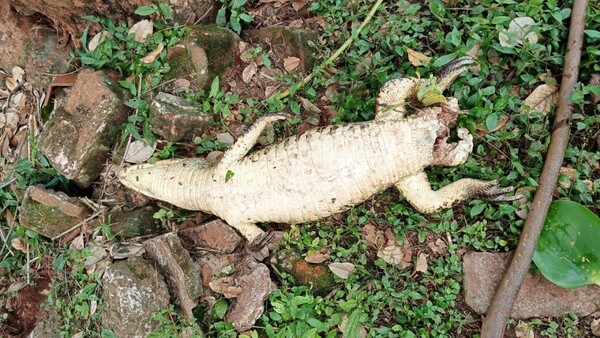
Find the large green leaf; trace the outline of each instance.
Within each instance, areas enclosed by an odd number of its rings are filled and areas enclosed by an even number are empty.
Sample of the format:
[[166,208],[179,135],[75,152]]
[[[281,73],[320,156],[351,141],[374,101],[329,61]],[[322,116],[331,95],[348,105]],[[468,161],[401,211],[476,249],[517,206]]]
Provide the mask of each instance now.
[[575,288],[590,284],[600,285],[600,218],[585,207],[577,203],[566,200],[557,200],[551,204],[533,259],[536,265],[544,276],[553,283],[566,288]]

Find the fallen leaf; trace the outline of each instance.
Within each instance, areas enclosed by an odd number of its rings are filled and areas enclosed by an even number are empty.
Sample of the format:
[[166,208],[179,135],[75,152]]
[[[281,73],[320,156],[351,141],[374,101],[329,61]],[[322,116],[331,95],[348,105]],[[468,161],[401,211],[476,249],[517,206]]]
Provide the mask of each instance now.
[[6,291],[6,293],[12,293],[17,292],[24,287],[28,285],[27,284],[25,281],[14,281],[9,287]]
[[225,298],[234,298],[242,292],[242,288],[235,285],[235,280],[231,277],[224,277],[222,278],[216,279],[210,282],[209,286],[215,293],[223,294]]
[[430,242],[429,241],[428,246],[434,253],[439,254],[444,254],[447,250],[447,248],[446,244],[442,239],[438,238],[435,242]]
[[524,106],[527,106],[522,110],[526,111],[536,111],[542,113],[549,113],[558,100],[558,95],[559,87],[543,84],[533,90],[533,91],[524,101]]
[[534,332],[530,326],[530,325],[522,321],[520,321],[516,327],[515,330],[515,336],[518,338],[534,338],[535,336]]
[[308,111],[314,113],[320,113],[321,111],[319,108],[307,99],[305,98],[300,98],[302,106]]
[[292,0],[291,5],[292,3],[292,8],[297,12],[305,6],[306,6],[306,1],[304,0]]
[[142,20],[133,25],[129,30],[128,34],[134,34],[133,40],[139,42],[144,43],[149,35],[153,34],[153,21],[147,20]]
[[431,58],[423,54],[411,49],[407,47],[406,49],[408,56],[409,62],[414,66],[421,66],[430,62]]
[[13,227],[16,225],[17,225],[15,218],[11,211],[8,208],[4,210],[4,211],[2,214],[4,217],[8,226],[12,228]]
[[145,141],[139,140],[135,140],[129,144],[125,152],[124,159],[125,162],[136,164],[144,162],[148,160],[153,154],[156,148],[156,142],[152,145],[148,145]]
[[98,303],[97,305],[97,300],[92,300],[90,303],[90,315],[92,315],[96,313],[97,307]]
[[298,67],[300,63],[300,59],[296,57],[286,57],[284,60],[284,67],[286,71],[290,72],[297,68]]
[[220,133],[216,135],[216,137],[217,141],[230,145],[234,143],[235,141],[233,136],[228,132],[223,132],[225,133]]
[[158,47],[140,60],[143,63],[152,63],[160,54],[164,48],[164,44],[162,42],[157,46]]
[[593,335],[599,337],[600,335],[600,319],[594,319],[590,325],[590,328]]
[[304,23],[304,20],[300,18],[292,21],[288,24],[291,27],[298,28],[302,28]]
[[5,83],[8,90],[12,92],[17,86],[17,82],[11,77],[7,77],[5,80]]
[[252,79],[255,74],[256,74],[257,70],[257,64],[254,62],[249,63],[244,69],[242,73],[242,79],[245,83],[249,83]]
[[251,58],[248,58],[247,51],[248,45],[246,42],[242,41],[240,41],[238,45],[239,52],[240,56],[240,58],[243,62],[248,63],[251,61]]
[[80,235],[76,237],[75,238],[69,245],[70,249],[71,249],[75,251],[80,251],[84,246],[84,240],[83,235]]
[[176,93],[183,92],[189,89],[190,85],[191,84],[189,80],[183,78],[179,78],[174,81],[173,86],[172,93]]
[[25,238],[21,237],[15,237],[17,238],[13,238],[11,242],[13,248],[20,251],[24,253],[26,253],[29,251],[28,248],[27,243]]
[[474,59],[477,59],[477,55],[480,49],[481,45],[481,44],[478,40],[470,50],[466,52],[466,54]]
[[384,233],[385,243],[386,246],[397,246],[398,242],[396,237],[391,228],[387,228]]
[[575,168],[565,167],[561,167],[559,173],[559,174],[564,175],[568,178],[568,181],[560,180],[558,181],[558,185],[563,188],[567,189],[571,186],[571,182],[575,181],[577,178],[577,171]]
[[21,67],[17,66],[16,66],[12,68],[12,78],[18,83],[20,83],[24,81],[24,76],[25,72]]
[[265,98],[268,98],[266,99],[273,97],[277,90],[279,86],[266,86],[265,91]]
[[97,47],[99,45],[103,42],[104,42],[106,38],[111,37],[111,36],[107,31],[103,30],[102,30],[93,37],[88,44],[88,49],[93,52]]
[[325,249],[323,249],[319,251],[309,251],[309,254],[305,256],[304,260],[309,263],[316,264],[322,263],[323,262],[327,260],[330,256],[329,251]]
[[355,268],[354,264],[350,263],[332,263],[328,265],[329,269],[337,276],[343,279],[347,279],[355,270]]
[[79,332],[78,332],[71,337],[73,338],[82,338],[84,333],[85,332],[81,331]]
[[497,124],[496,125],[492,130],[488,130],[485,124],[477,125],[476,128],[478,135],[483,136],[492,133],[501,129],[506,125],[509,119],[507,115],[501,115],[498,120]]
[[106,250],[102,247],[96,244],[91,243],[87,247],[89,251],[89,256],[87,256],[84,262],[84,268],[85,266],[87,270],[88,269],[108,256]]
[[515,46],[523,44],[524,42],[533,43],[537,43],[538,39],[538,36],[536,32],[531,31],[531,28],[536,24],[535,20],[530,17],[517,17],[510,21],[508,30],[501,30],[499,33],[499,44],[504,47],[509,48],[514,48]]
[[367,241],[368,245],[375,248],[378,248],[381,244],[383,237],[383,236],[382,232],[377,230],[371,223],[368,223],[363,226],[362,231],[363,238]]
[[387,263],[390,264],[396,265],[401,263],[404,255],[400,247],[399,247],[395,245],[393,246],[387,246],[377,252],[377,256]]
[[421,253],[418,257],[415,266],[415,271],[424,273],[427,271],[428,265],[427,260],[427,256],[425,253]]

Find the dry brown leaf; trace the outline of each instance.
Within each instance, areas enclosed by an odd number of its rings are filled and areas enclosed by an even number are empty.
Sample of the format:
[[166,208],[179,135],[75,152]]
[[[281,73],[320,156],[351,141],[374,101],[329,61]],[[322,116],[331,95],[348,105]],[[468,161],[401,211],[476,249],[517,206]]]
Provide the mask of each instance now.
[[5,80],[5,83],[8,90],[12,92],[17,86],[17,82],[11,77],[7,77]]
[[300,59],[296,57],[286,57],[284,60],[284,67],[286,71],[290,72],[294,70],[298,67],[300,63]]
[[427,260],[427,256],[425,253],[421,253],[418,257],[415,266],[415,271],[424,273],[427,271],[428,265]]
[[543,84],[534,89],[534,90],[524,101],[524,111],[535,111],[543,113],[549,113],[558,100],[558,93],[559,87]]
[[11,244],[13,248],[20,251],[24,253],[26,253],[29,251],[28,248],[27,243],[25,238],[21,237],[17,237],[13,239],[12,238]]
[[317,264],[321,263],[325,261],[330,257],[330,253],[327,249],[323,249],[319,251],[309,251],[308,255],[305,256],[304,260],[309,263],[316,264]]
[[[348,320],[348,319],[347,315],[344,315],[341,322],[338,326],[339,330],[342,332],[344,332],[346,328]],[[360,326],[360,328],[358,334],[360,338],[366,338],[367,336],[367,332],[364,326]],[[345,335],[342,336],[345,337]]]
[[291,21],[288,25],[291,27],[298,28],[302,28],[304,24],[304,22],[302,18]]
[[81,330],[80,332],[78,332],[71,337],[72,338],[82,338],[84,334],[83,330],[82,332]]
[[411,49],[407,47],[406,49],[408,56],[409,62],[414,66],[418,67],[428,63],[431,59],[431,57],[429,57],[423,54]]
[[74,250],[75,251],[79,251],[83,249],[84,247],[84,238],[82,234],[78,236],[70,243],[70,249]]
[[466,54],[474,59],[477,59],[477,53],[479,52],[481,45],[479,41],[478,40],[470,50],[466,52]]
[[128,34],[134,34],[133,40],[139,42],[144,43],[149,35],[153,34],[153,22],[149,20],[145,19],[138,22],[132,26],[129,30]]
[[297,12],[305,6],[306,6],[306,1],[304,0],[292,0],[291,5],[292,3],[292,8]]
[[590,327],[591,331],[594,336],[600,337],[600,319],[596,319],[591,322]]
[[478,135],[483,136],[492,133],[501,129],[506,126],[507,123],[509,119],[507,115],[501,115],[496,125],[492,130],[488,130],[487,128],[484,124],[478,125],[477,124],[476,128]]
[[399,247],[395,245],[393,246],[387,246],[377,252],[377,256],[387,263],[390,264],[396,265],[402,263],[402,258],[403,260],[404,255],[400,247]]
[[315,105],[307,99],[305,98],[300,98],[302,106],[308,111],[312,113],[321,113],[321,110]]
[[265,98],[271,98],[276,92],[279,86],[266,86],[265,91]]
[[183,78],[179,78],[174,81],[173,86],[172,93],[176,93],[183,92],[189,89],[190,85],[191,84],[189,80]]
[[347,279],[355,270],[355,268],[354,264],[350,263],[332,263],[328,265],[329,269],[337,276],[343,279]]
[[16,66],[12,68],[12,78],[18,83],[20,83],[24,81],[24,76],[25,72],[21,67],[17,66]]
[[386,246],[397,246],[398,242],[396,237],[391,228],[387,228],[384,233],[385,243]]
[[16,225],[17,225],[15,219],[14,215],[12,213],[9,209],[5,209],[3,213],[3,215],[5,219],[8,226],[12,228],[13,227]]
[[378,248],[382,245],[383,236],[382,232],[377,230],[371,223],[367,223],[362,229],[362,234],[369,246],[376,248]]
[[140,140],[135,140],[128,145],[125,152],[124,157],[124,161],[129,163],[138,164],[147,161],[153,154],[156,148],[157,143],[156,142],[152,145],[150,145],[144,141]]
[[224,277],[219,279],[214,280],[209,283],[209,287],[216,293],[223,294],[225,298],[234,298],[242,292],[242,288],[235,285],[235,280],[231,277]]
[[164,48],[164,44],[161,42],[154,51],[151,52],[139,61],[143,62],[141,63],[152,63],[160,54]]
[[251,62],[251,63],[247,65],[243,71],[242,75],[242,79],[245,83],[249,83],[252,79],[255,74],[256,74],[257,70],[257,65],[255,62]]
[[98,303],[97,305],[97,300],[92,300],[90,303],[90,315],[92,315],[96,313],[97,307]]
[[28,285],[27,284],[25,281],[14,281],[9,287],[6,291],[6,293],[12,293],[17,292],[24,287]]
[[108,31],[102,30],[93,37],[88,44],[88,48],[90,51],[94,51],[97,47],[100,44],[105,41],[106,37],[107,38],[112,36],[107,32]]

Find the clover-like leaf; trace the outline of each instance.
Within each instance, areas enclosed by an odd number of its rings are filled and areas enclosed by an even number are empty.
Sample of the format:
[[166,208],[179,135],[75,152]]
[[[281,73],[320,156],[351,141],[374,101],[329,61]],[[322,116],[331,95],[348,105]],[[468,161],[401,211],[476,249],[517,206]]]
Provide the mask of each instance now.
[[590,284],[600,285],[600,218],[585,207],[577,203],[566,200],[558,200],[553,202],[550,208],[534,254],[533,260],[543,275],[553,283],[566,288],[575,288]]

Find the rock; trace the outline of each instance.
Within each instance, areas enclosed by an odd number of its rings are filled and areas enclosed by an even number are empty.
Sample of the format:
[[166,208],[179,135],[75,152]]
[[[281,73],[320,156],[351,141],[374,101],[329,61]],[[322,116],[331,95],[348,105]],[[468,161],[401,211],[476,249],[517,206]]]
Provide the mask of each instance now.
[[196,25],[187,27],[186,35],[180,45],[171,48],[167,56],[172,69],[165,76],[165,80],[184,78],[190,81],[190,90],[195,91],[209,88],[214,78],[217,76],[221,79],[226,79],[228,73],[234,64],[239,61],[239,50],[238,45],[241,40],[235,33],[225,28],[219,27],[215,25]]
[[0,48],[0,68],[8,70],[17,65],[24,66],[24,58],[23,41],[27,39],[28,33],[35,24],[33,18],[22,15],[18,13],[10,7],[10,2],[3,0],[0,4],[0,21],[3,23],[0,26],[0,41],[2,41],[2,48]]
[[244,36],[244,40],[249,41],[250,43],[267,45],[273,52],[280,63],[284,64],[283,60],[288,57],[296,57],[300,59],[298,70],[303,71],[307,71],[312,68],[316,60],[316,48],[309,42],[318,40],[318,33],[314,31],[291,27],[281,26],[271,26],[247,31]]
[[54,78],[54,74],[60,74],[68,71],[68,63],[70,59],[70,54],[69,49],[61,46],[59,42],[54,28],[36,27],[29,32],[28,38],[24,41],[25,61],[25,69],[27,76],[27,81],[34,86],[40,88],[46,88]]
[[202,113],[201,109],[190,104],[185,99],[161,92],[152,100],[149,116],[151,120],[152,130],[166,140],[172,142],[176,142],[184,140],[191,141],[195,135],[202,135],[204,131],[208,129],[210,123],[211,115]]
[[58,316],[58,314],[53,314],[53,317],[47,318],[48,319],[38,320],[38,321],[28,337],[31,338],[61,338],[60,329],[60,325],[54,316]]
[[264,310],[264,301],[276,288],[270,277],[270,272],[266,265],[248,259],[249,263],[247,267],[250,271],[241,275],[236,278],[238,287],[241,287],[241,292],[238,294],[235,302],[226,315],[226,320],[231,323],[238,332],[243,332],[251,328],[255,322],[262,314]]
[[109,214],[109,220],[112,233],[118,237],[123,239],[127,239],[142,236],[165,233],[167,231],[162,226],[153,216],[159,210],[154,206],[148,206],[130,211],[116,211]]
[[104,72],[85,69],[80,72],[66,100],[64,107],[58,107],[53,113],[40,136],[39,149],[61,173],[82,187],[88,187],[102,172],[110,148],[118,138],[121,124],[127,121],[128,109],[123,102],[129,93]]
[[28,229],[38,233],[43,236],[53,238],[63,233],[84,220],[89,217],[91,213],[87,206],[77,198],[69,197],[64,193],[46,189],[41,185],[27,187],[23,201],[19,209],[19,220],[21,225]]
[[116,262],[107,268],[103,276],[103,299],[105,303],[105,313],[103,319],[103,325],[113,330],[117,337],[145,337],[159,326],[160,322],[152,318],[153,314],[160,310],[167,308],[169,304],[169,297],[167,286],[162,275],[159,274],[152,264],[140,257],[130,257],[129,259]]
[[215,0],[189,0],[185,1],[175,0],[169,0],[168,3],[173,8],[174,14],[174,19],[182,25],[188,25],[198,21],[201,23],[211,23],[215,21],[218,7]]
[[178,234],[190,251],[195,249],[198,247],[211,249],[221,253],[232,253],[243,244],[243,238],[229,225],[220,219],[217,219],[198,226],[184,229],[179,231]]
[[[511,317],[518,319],[537,317],[546,317],[563,316],[570,312],[574,312],[581,316],[589,315],[600,308],[600,286],[592,285],[575,289],[568,289],[562,288],[550,282],[540,274],[533,276],[528,273],[522,285],[511,313]],[[465,300],[468,305],[479,314],[485,314],[510,261],[511,253],[500,253],[502,254],[469,252],[463,258]]]
[[224,133],[219,133],[216,135],[217,141],[230,145],[234,143],[235,141],[233,137],[230,133],[226,132]]
[[291,250],[281,250],[276,252],[271,259],[271,264],[275,266],[281,271],[287,272],[293,276],[296,283],[302,285],[312,285],[314,294],[323,296],[331,291],[335,284],[335,280],[333,274],[325,264],[312,264],[305,261],[299,252]]
[[172,290],[175,294],[177,301],[184,315],[189,318],[193,318],[192,310],[198,304],[197,298],[201,296],[203,292],[199,267],[191,258],[188,252],[182,247],[178,237],[173,232],[145,241],[144,246],[148,255],[157,262],[164,275],[168,276],[168,280]]
[[202,284],[204,287],[208,287],[210,282],[214,280],[217,275],[221,274],[223,268],[220,260],[214,254],[207,253],[199,258],[197,261],[201,274],[202,278]]

